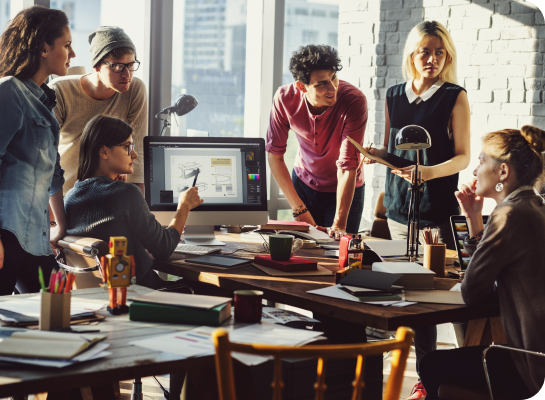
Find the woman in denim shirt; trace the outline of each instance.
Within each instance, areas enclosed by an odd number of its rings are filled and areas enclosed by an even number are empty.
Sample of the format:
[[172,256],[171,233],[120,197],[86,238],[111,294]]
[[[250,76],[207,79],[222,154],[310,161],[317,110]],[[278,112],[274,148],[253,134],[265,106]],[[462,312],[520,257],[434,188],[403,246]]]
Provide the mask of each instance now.
[[[66,75],[70,59],[76,56],[71,47],[72,40],[67,17],[62,11],[35,6],[19,12],[0,37],[0,114],[1,122],[0,131],[0,295],[10,295],[16,287],[20,293],[39,292],[38,267],[42,267],[47,285],[51,270],[57,265],[51,248],[65,233],[65,219],[62,195],[63,171],[60,167],[58,154],[59,126],[52,111],[56,104],[54,92],[44,83],[51,74]],[[58,224],[50,230],[48,202]]]

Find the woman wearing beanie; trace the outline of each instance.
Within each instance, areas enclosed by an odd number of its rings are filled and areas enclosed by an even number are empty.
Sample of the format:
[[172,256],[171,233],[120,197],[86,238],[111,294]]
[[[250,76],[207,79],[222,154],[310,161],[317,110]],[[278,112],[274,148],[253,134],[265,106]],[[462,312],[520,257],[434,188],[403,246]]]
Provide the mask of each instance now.
[[[2,122],[0,143],[0,295],[11,295],[16,287],[19,293],[39,292],[38,267],[42,267],[44,278],[48,280],[52,269],[57,267],[51,248],[65,233],[65,218],[62,194],[63,172],[59,164],[58,146],[59,136],[59,126],[52,112],[56,104],[54,92],[44,83],[50,74],[65,75],[75,54],[71,47],[72,39],[67,17],[62,11],[34,6],[20,12],[13,18],[0,38],[0,110]],[[48,213],[49,203],[58,224],[50,230],[50,221]]]
[[[545,203],[534,189],[535,182],[543,175],[545,143],[545,132],[533,126],[523,126],[521,130],[507,129],[485,135],[482,151],[479,156],[479,164],[473,173],[475,177],[471,182],[462,186],[456,197],[463,213],[468,220],[470,238],[464,242],[464,247],[472,257],[461,287],[464,302],[469,305],[478,304],[499,300],[502,321],[508,345],[516,348],[545,353],[545,245]],[[488,391],[482,360],[483,351],[487,346],[476,346],[431,352],[422,359],[419,373],[427,392],[426,400],[438,399],[438,388],[442,383],[461,384]],[[545,377],[545,358],[537,356],[491,348],[487,355],[487,362],[493,392],[503,398],[524,399],[533,397],[543,386]],[[482,221],[483,201],[485,197],[495,200],[497,204],[484,229]]]
[[[146,90],[143,82],[133,76],[139,65],[135,46],[127,34],[120,27],[102,26],[89,35],[90,50],[92,57],[92,72],[85,75],[68,76],[56,79],[49,85],[56,91],[58,104],[54,111],[60,127],[60,141],[59,150],[61,158],[61,165],[65,172],[64,194],[73,187],[76,180],[81,135],[87,123],[98,114],[118,118],[130,124],[134,129],[133,136],[137,152],[143,155],[143,139],[147,131],[147,109]],[[127,177],[128,181],[137,184],[143,192],[144,184],[143,159],[135,159],[134,174]]]

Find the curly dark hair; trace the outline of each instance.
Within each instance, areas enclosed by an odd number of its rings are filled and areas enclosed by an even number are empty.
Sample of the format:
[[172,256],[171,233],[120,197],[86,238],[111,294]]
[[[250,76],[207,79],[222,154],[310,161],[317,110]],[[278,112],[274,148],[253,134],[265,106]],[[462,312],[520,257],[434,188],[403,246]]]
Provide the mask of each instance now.
[[307,85],[310,83],[310,78],[312,71],[321,70],[329,70],[337,72],[342,69],[341,61],[336,50],[332,47],[327,45],[312,45],[302,46],[297,50],[293,52],[290,61],[289,68],[295,80],[303,83]]
[[40,66],[41,54],[47,44],[53,47],[55,40],[64,35],[64,29],[68,24],[68,19],[63,11],[51,9],[41,6],[33,6],[19,12],[13,19],[0,38],[0,77],[14,76],[20,79],[29,79],[38,72]]

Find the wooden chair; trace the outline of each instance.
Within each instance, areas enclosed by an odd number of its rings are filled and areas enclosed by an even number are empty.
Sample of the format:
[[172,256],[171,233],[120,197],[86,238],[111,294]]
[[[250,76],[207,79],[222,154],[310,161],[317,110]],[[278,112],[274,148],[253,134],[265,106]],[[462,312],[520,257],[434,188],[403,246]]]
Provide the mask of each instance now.
[[295,347],[277,346],[254,344],[241,344],[229,342],[228,332],[221,328],[214,331],[212,335],[216,351],[216,370],[220,400],[236,400],[231,352],[239,352],[257,355],[272,355],[274,359],[273,400],[281,400],[283,384],[282,379],[282,358],[318,358],[317,380],[314,386],[316,393],[315,400],[323,400],[326,388],[325,381],[324,360],[331,358],[344,358],[357,357],[357,364],[353,384],[353,391],[352,400],[361,400],[361,392],[365,385],[363,381],[363,373],[365,357],[392,351],[392,367],[383,400],[399,400],[403,377],[414,333],[410,328],[400,327],[397,331],[395,339],[372,343],[345,345],[330,345]]
[[384,205],[384,197],[385,193],[381,192],[378,197],[374,212],[374,216],[375,218],[372,225],[370,235],[373,237],[381,238],[389,240],[391,237],[387,221],[386,213],[386,209]]

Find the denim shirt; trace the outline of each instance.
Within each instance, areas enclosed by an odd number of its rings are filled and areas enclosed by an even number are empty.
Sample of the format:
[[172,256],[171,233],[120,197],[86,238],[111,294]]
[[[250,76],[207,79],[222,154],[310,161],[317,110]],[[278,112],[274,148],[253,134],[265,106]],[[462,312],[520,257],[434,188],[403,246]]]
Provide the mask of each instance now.
[[44,84],[40,87],[30,79],[22,81],[12,76],[0,78],[0,228],[13,232],[16,236],[23,250],[35,256],[49,255],[53,254],[49,244],[50,229],[49,218],[49,197],[61,190],[64,180],[58,152],[59,134],[59,125],[52,111],[56,104],[55,93]]

